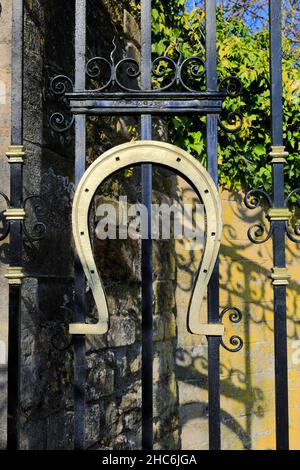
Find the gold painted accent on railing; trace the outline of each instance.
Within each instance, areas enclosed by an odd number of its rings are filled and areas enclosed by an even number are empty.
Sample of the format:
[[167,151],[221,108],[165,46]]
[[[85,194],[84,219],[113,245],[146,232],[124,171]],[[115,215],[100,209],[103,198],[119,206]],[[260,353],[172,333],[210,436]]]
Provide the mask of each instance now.
[[292,214],[291,213],[288,208],[272,208],[268,210],[267,216],[270,221],[282,221],[289,220]]
[[272,158],[271,163],[286,163],[286,157],[290,154],[286,151],[284,146],[273,146],[271,147],[271,151],[269,154]]
[[14,267],[8,266],[7,271],[6,275],[5,273],[5,277],[8,281],[8,284],[15,285],[21,285],[24,277],[23,267]]
[[220,324],[208,324],[207,312],[201,311],[201,304],[218,255],[222,231],[221,210],[221,203],[217,188],[207,170],[193,157],[185,151],[171,144],[153,141],[138,141],[117,146],[106,152],[95,160],[84,174],[76,190],[73,203],[72,218],[73,235],[78,255],[94,297],[99,316],[97,324],[71,324],[69,330],[71,334],[105,334],[108,330],[109,317],[106,298],[103,285],[94,260],[89,232],[89,223],[88,218],[89,208],[96,191],[103,181],[112,174],[119,170],[137,164],[149,163],[169,167],[192,183],[202,199],[206,213],[206,241],[204,250],[188,312],[188,327],[190,332],[201,335],[223,335],[224,327]]
[[24,163],[25,155],[26,157],[25,147],[21,145],[10,145],[6,154],[9,163]]
[[26,216],[26,213],[24,209],[20,208],[8,208],[3,214],[8,221],[11,220],[24,220]]
[[274,267],[270,270],[272,270],[272,274],[270,276],[272,280],[273,278],[273,285],[288,285],[289,282],[288,281],[291,277],[291,276],[288,271],[288,268],[284,268]]

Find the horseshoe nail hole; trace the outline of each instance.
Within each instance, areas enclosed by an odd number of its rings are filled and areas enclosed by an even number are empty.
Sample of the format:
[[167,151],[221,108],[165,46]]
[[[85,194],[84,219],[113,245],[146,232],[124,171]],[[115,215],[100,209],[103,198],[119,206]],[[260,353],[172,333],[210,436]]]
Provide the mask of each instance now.
[[120,157],[116,157],[116,161],[120,161]]
[[80,232],[80,235],[84,235],[84,232]]
[[94,274],[94,270],[89,271],[92,273],[90,274]]
[[217,234],[214,232],[212,232],[211,235],[214,236]]
[[205,194],[209,193],[209,190],[208,189],[205,189],[204,193],[207,193]]
[[203,272],[206,273],[209,271],[206,269],[204,269]]
[[89,192],[89,189],[87,188],[86,187],[85,192]]
[[177,162],[181,162],[181,158],[179,156],[177,159]]

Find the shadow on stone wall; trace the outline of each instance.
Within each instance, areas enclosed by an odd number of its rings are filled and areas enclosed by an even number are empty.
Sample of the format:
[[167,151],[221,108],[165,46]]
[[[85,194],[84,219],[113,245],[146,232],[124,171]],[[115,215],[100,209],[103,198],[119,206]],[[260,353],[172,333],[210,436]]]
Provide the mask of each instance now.
[[[222,192],[224,230],[220,254],[220,309],[230,306],[237,307],[244,313],[241,324],[232,326],[225,321],[227,342],[231,335],[238,334],[244,341],[244,348],[239,353],[230,353],[221,349],[221,411],[223,448],[265,449],[274,448],[275,424],[274,404],[273,289],[269,276],[273,258],[271,242],[255,246],[247,237],[247,231],[251,225],[263,222],[267,225],[261,210],[250,211],[243,205],[243,194]],[[193,339],[183,331],[185,321],[179,320],[180,333],[176,361],[180,400],[180,423],[183,436],[183,446],[192,449],[207,447],[208,414],[207,403],[207,348],[205,339]],[[287,289],[287,304],[289,364],[291,439],[298,433],[298,426],[295,415],[299,417],[296,401],[292,398],[300,382],[299,369],[293,359],[294,340],[299,340],[299,312],[300,289],[297,279],[299,248],[294,244],[287,242],[287,261],[292,278]],[[180,309],[179,316],[183,316],[194,281],[197,265],[194,252],[189,255],[179,252],[178,267],[179,271],[177,287],[178,291],[177,299]],[[186,295],[186,302],[181,305],[182,300]],[[194,421],[198,416],[198,424]]]
[[[25,240],[24,255],[26,274],[22,295],[22,447],[26,449],[70,449],[73,445],[73,357],[71,344],[66,332],[74,306],[73,269],[70,216],[74,176],[74,134],[54,134],[49,125],[49,116],[57,107],[48,91],[50,78],[60,72],[74,78],[74,1],[26,1],[25,35],[26,41],[24,82],[25,86],[24,126],[25,140],[28,155],[24,171],[24,196],[35,194],[40,198],[28,200],[28,210],[31,216],[27,231],[36,235],[46,228],[46,236],[40,241]],[[242,195],[223,196],[224,217],[224,235],[221,252],[221,307],[238,306],[243,312],[243,321],[234,331],[244,339],[244,349],[235,355],[223,351],[221,357],[221,380],[223,437],[226,448],[229,431],[235,435],[241,448],[272,448],[274,433],[273,394],[273,325],[272,288],[268,277],[272,263],[270,243],[253,247],[247,239],[247,227],[261,218],[259,213],[250,214],[242,206]],[[201,438],[190,441],[201,447],[207,446],[207,352],[205,339],[190,337],[186,330],[186,321],[189,299],[199,258],[191,251],[171,243],[167,245],[157,243],[154,247],[154,295],[155,355],[154,359],[155,431],[157,445],[168,450],[184,445],[183,436],[186,426],[199,416],[201,422],[188,430],[185,441],[194,436]],[[86,442],[88,448],[140,448],[140,412],[141,408],[140,377],[140,299],[139,250],[134,246],[122,253],[122,277],[113,279],[120,264],[117,247],[107,246],[106,286],[111,316],[111,332],[105,337],[87,337],[87,395]],[[90,0],[89,6],[88,58],[97,55],[110,56],[113,35],[121,36],[118,54],[127,49],[134,56],[139,54],[138,30],[131,18],[124,26],[123,8],[126,2],[98,2]],[[88,159],[89,163],[111,146],[131,140],[127,125],[136,125],[135,120],[108,119],[90,119],[88,127]],[[288,243],[287,250],[288,262],[293,276],[288,291],[288,335],[290,340],[299,339],[298,309],[300,294],[297,279],[299,267],[295,260],[299,253],[298,249]],[[164,173],[157,180],[156,192],[174,191],[174,181]],[[292,426],[299,426],[300,420],[296,398],[291,403]],[[299,389],[299,373],[291,363],[290,371],[295,374],[291,391]],[[160,140],[166,139],[159,122],[155,135]],[[7,245],[1,246],[1,261],[7,262]],[[90,321],[96,316],[90,299]],[[266,440],[257,440],[255,433],[268,435]],[[270,414],[272,419],[265,427],[261,425]],[[135,276],[127,282],[134,266]]]

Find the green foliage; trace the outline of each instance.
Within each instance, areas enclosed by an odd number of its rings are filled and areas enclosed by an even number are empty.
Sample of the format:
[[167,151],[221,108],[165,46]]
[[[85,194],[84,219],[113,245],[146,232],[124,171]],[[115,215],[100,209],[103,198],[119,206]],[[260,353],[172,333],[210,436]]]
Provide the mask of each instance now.
[[[271,166],[267,155],[270,149],[270,83],[269,60],[269,33],[265,29],[255,33],[247,28],[241,19],[224,20],[219,9],[217,29],[218,73],[219,81],[229,75],[235,75],[242,80],[244,90],[239,98],[227,98],[224,104],[224,112],[240,111],[244,118],[244,125],[238,134],[229,134],[220,129],[219,135],[218,156],[220,167],[220,184],[229,189],[237,190],[243,187],[261,187],[271,191]],[[153,57],[165,54],[177,59],[176,45],[177,41],[184,58],[195,55],[205,58],[204,36],[205,26],[205,14],[203,9],[197,8],[188,13],[185,9],[185,0],[180,0],[176,2],[153,0]],[[300,180],[300,156],[299,152],[300,122],[300,65],[295,60],[295,49],[286,37],[283,41],[283,92],[284,138],[286,150],[290,153],[286,167],[286,181],[287,191],[295,186]],[[187,150],[205,164],[206,159],[205,150],[205,117],[177,116],[169,119],[168,125],[171,142]],[[195,82],[198,89],[203,89],[205,82],[201,79]],[[164,85],[166,78],[156,78],[156,85]],[[160,67],[164,67],[164,72],[168,74],[168,64],[161,63]],[[135,7],[137,14],[139,7]]]

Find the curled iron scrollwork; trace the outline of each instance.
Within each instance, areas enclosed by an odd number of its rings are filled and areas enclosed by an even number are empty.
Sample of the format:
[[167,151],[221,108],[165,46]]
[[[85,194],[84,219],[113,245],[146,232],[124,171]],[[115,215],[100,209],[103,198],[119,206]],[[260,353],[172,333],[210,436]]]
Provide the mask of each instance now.
[[[219,116],[218,119],[219,126],[226,132],[235,134],[239,132],[243,125],[243,115],[238,110],[234,110],[227,113],[228,114],[223,113],[223,116]],[[226,96],[230,98],[236,98],[241,95],[243,90],[243,86],[241,80],[235,76],[231,75],[222,79],[219,85],[219,91],[225,93]]]
[[[268,230],[263,224],[258,223],[254,224],[248,229],[247,233],[249,240],[253,243],[257,244],[261,244],[265,242],[270,239],[273,233],[273,226],[272,221]],[[273,204],[271,199],[267,192],[263,190],[259,189],[252,189],[246,193],[244,200],[245,206],[249,209],[255,209],[262,206],[261,201],[262,197],[266,202],[270,209]]]
[[[120,92],[135,94],[143,91],[150,96],[157,96],[161,93],[166,92],[177,93],[185,97],[185,93],[195,95],[201,94],[210,96],[212,93],[214,100],[218,99],[218,106],[222,107],[220,103],[227,97],[232,99],[237,97],[242,93],[243,87],[241,81],[235,76],[231,75],[222,79],[217,90],[211,92],[205,88],[206,62],[201,56],[195,55],[185,58],[179,46],[179,40],[168,49],[173,51],[168,56],[168,52],[155,58],[151,64],[151,72],[152,82],[146,90],[142,90],[140,85],[141,67],[139,61],[132,57],[124,57],[119,60],[115,57],[118,49],[115,37],[112,42],[112,48],[109,58],[98,56],[90,58],[86,64],[87,89],[81,90],[83,94],[101,92],[115,95],[114,98],[120,98]],[[56,97],[63,108],[55,112],[50,116],[49,123],[52,130],[59,133],[67,131],[74,124],[74,114],[69,114],[69,103],[66,94],[72,92],[74,87],[72,80],[65,75],[60,74],[50,80],[50,93]],[[232,110],[218,117],[219,126],[226,132],[237,133],[243,126],[243,115],[237,110]]]
[[[273,225],[271,224],[269,229],[267,232],[265,226],[261,224],[254,224],[248,229],[247,233],[248,237],[251,242],[256,244],[260,244],[264,243],[270,239],[273,234]],[[260,237],[263,237],[266,232],[266,236],[263,238]]]
[[[0,237],[0,241],[2,241],[8,236],[10,228],[10,222],[6,220],[6,219],[2,212],[1,214],[1,218],[3,222],[3,230],[1,229]],[[0,195],[4,200],[6,204],[6,208],[9,208],[10,204],[10,201],[7,195],[4,193],[0,191]]]
[[[160,92],[170,90],[175,85],[184,89],[190,92],[195,92],[200,91],[190,85],[191,81],[198,82],[205,73],[205,62],[200,56],[192,56],[184,59],[176,41],[175,50],[178,55],[177,61],[166,55],[161,55],[153,60],[151,69],[152,73],[152,77],[156,78],[159,86],[146,91],[153,92]],[[126,57],[116,62],[114,57],[117,49],[115,37],[113,40],[113,47],[109,60],[103,57],[97,56],[92,58],[87,62],[86,71],[87,75],[93,82],[94,87],[91,91],[102,91],[112,87],[116,86],[121,90],[129,92],[136,92],[141,91],[139,87],[134,88],[126,85],[121,81],[121,76],[131,80],[135,80],[139,78],[141,74],[141,68],[139,62],[133,58]],[[99,83],[95,87],[95,80]],[[168,83],[164,84],[165,80]]]
[[[46,224],[40,221],[37,221],[31,224],[29,229],[26,218],[23,223],[23,231],[28,240],[29,241],[33,242],[42,240],[45,237],[47,230]],[[47,209],[45,200],[39,195],[30,195],[24,199],[23,203],[23,207],[26,212],[28,212],[27,208],[30,203],[32,210],[37,218],[44,217],[47,215]]]
[[176,85],[180,85],[180,78],[178,68],[178,64],[171,58],[167,56],[159,56],[154,59],[152,63],[152,76],[159,80],[166,79],[171,72],[171,78],[166,85],[160,87],[159,90],[162,91],[166,90],[172,87],[176,81]]
[[138,91],[135,89],[133,89],[122,84],[121,79],[118,77],[122,75],[122,70],[125,70],[127,78],[132,80],[137,78],[140,76],[141,72],[140,66],[139,64],[135,59],[131,58],[124,58],[117,63],[113,72],[114,83],[118,85],[121,90],[128,91]]
[[103,90],[108,87],[108,86],[113,80],[113,78],[111,64],[108,60],[102,57],[97,56],[89,60],[86,65],[86,73],[89,78],[93,79],[97,79],[101,78],[103,68],[106,68],[109,74],[109,76],[107,80],[105,80],[103,85],[95,89],[94,91],[99,91]]
[[[222,311],[220,315],[220,318],[223,323],[224,316],[229,313],[229,319],[231,323],[235,323],[235,324],[239,323],[242,319],[242,313],[238,308],[234,307],[227,307],[222,310]],[[243,346],[243,341],[241,337],[237,335],[234,335],[229,338],[229,342],[232,347],[231,347],[224,343],[223,338],[221,340],[221,344],[223,348],[230,352],[237,352],[241,350]]]
[[[105,90],[110,87],[118,86],[120,90],[130,92],[138,90],[125,86],[122,82],[120,77],[123,72],[127,79],[137,79],[141,73],[140,65],[134,58],[123,58],[116,63],[114,56],[117,49],[116,41],[115,37],[112,42],[113,48],[109,60],[103,57],[97,56],[92,58],[87,62],[86,71],[87,76],[91,79],[94,86],[91,91],[95,91],[99,92]],[[97,79],[97,84],[94,83]]]
[[73,89],[73,84],[72,80],[68,77],[64,75],[57,75],[50,80],[50,91],[54,94],[58,96],[62,97],[63,100],[65,100],[65,95],[67,92],[71,92]]
[[74,122],[74,115],[71,116],[71,117],[59,112],[55,112],[50,116],[49,123],[53,131],[60,133],[65,132],[71,128]]
[[[53,313],[63,313],[66,319],[62,320],[60,319],[56,321],[43,320],[39,322],[39,327],[46,330],[50,333],[49,338],[50,343],[52,348],[60,352],[66,351],[72,346],[73,342],[73,337],[70,336],[68,330],[70,321],[74,314],[73,310],[63,305],[57,308]],[[39,310],[38,306],[34,304],[31,308],[31,313],[37,317],[39,313],[41,317],[45,316],[43,312]]]
[[59,133],[65,132],[70,129],[74,122],[74,114],[70,115],[68,108],[68,101],[65,95],[69,92],[73,91],[73,84],[72,80],[68,77],[64,75],[57,75],[50,80],[50,84],[49,89],[52,94],[57,97],[64,110],[52,113],[49,119],[49,124],[52,130]]
[[[299,218],[293,226],[290,225],[288,221],[286,221],[286,231],[288,238],[292,241],[296,243],[300,243],[300,223]],[[292,205],[292,204],[300,209],[300,188],[296,188],[291,192],[289,194],[285,200],[285,206],[288,207]],[[294,202],[293,199],[297,199]]]
[[[139,63],[134,58],[123,58],[116,63],[114,56],[117,49],[115,37],[112,42],[113,48],[109,60],[103,57],[97,56],[92,58],[87,62],[86,69],[86,74],[93,82],[94,88],[91,90],[99,92],[106,89],[110,86],[114,87],[116,84],[122,91],[138,91],[126,86],[121,82],[120,76],[124,71],[124,75],[129,79],[135,79],[140,76],[141,72]],[[97,84],[94,83],[97,79]]]
[[233,98],[239,97],[243,90],[243,86],[241,80],[237,77],[232,75],[222,79],[219,85],[219,91],[226,93],[227,96]]
[[[69,335],[68,328],[69,330],[69,321],[64,321],[66,322],[61,322],[56,324],[56,328],[50,339],[50,342],[53,348],[61,352],[68,350],[72,346],[73,342],[73,336]],[[65,306],[59,306],[58,310],[68,314],[69,318],[73,318],[74,312],[69,308]]]
[[[33,222],[25,218],[22,222],[22,229],[25,236],[29,242],[33,242],[38,241],[44,238],[47,228],[43,222],[39,221]],[[45,202],[41,196],[37,195],[30,195],[23,200],[23,208],[27,215],[28,213],[28,206],[30,202],[35,201],[35,203],[31,204],[32,210],[37,218],[46,216],[47,212]],[[3,229],[0,235],[0,241],[2,241],[8,236],[10,229],[10,223],[4,215],[2,218],[3,222]],[[7,195],[0,191],[0,196],[2,196],[6,203],[7,209],[10,208],[10,201]],[[28,223],[31,223],[30,228],[28,228]]]
[[197,80],[201,79],[204,75],[206,71],[205,62],[201,57],[197,56],[193,56],[184,60],[180,66],[179,75],[180,82],[183,88],[184,88],[188,91],[192,92],[199,91],[194,88],[189,87],[184,79],[185,76],[197,82]]
[[261,206],[261,197],[265,198],[269,207],[272,207],[272,200],[267,192],[261,189],[251,189],[251,190],[247,192],[245,196],[244,201],[245,204],[248,209],[254,209],[260,206]]
[[219,116],[218,119],[219,126],[226,132],[236,134],[234,133],[238,133],[241,129],[243,125],[243,117],[241,113],[237,111],[230,111],[227,115],[223,117]]

